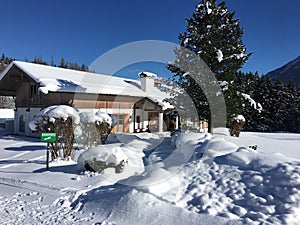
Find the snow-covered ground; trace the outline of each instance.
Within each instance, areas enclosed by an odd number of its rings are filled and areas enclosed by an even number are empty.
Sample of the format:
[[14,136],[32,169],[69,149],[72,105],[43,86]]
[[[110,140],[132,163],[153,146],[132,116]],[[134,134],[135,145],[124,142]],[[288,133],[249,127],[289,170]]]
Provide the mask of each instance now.
[[[239,138],[231,137],[221,134],[216,130],[215,135],[187,133],[172,139],[168,133],[158,134],[147,134],[115,135],[109,138],[110,144],[101,147],[104,152],[120,152],[128,160],[123,173],[116,174],[113,169],[107,169],[101,174],[89,172],[82,172],[82,163],[78,164],[74,161],[58,161],[50,163],[50,171],[45,171],[46,145],[37,139],[5,135],[2,129],[0,137],[0,224],[123,224],[202,224],[300,224],[300,134],[278,133],[252,133],[242,132]],[[80,160],[80,150],[76,152],[72,158]],[[248,147],[257,145],[257,151]]]

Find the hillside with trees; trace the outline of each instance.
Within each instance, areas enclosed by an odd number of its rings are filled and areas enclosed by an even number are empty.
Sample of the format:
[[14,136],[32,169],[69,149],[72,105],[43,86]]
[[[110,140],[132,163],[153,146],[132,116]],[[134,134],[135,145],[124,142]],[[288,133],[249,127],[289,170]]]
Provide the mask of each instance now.
[[[41,56],[37,56],[39,57],[35,57],[31,62],[27,59],[25,59],[25,61],[38,64],[45,65],[49,65],[51,66],[64,68],[88,72],[94,72],[89,70],[88,66],[87,66],[83,64],[81,66],[77,63],[69,62],[63,58],[62,57],[59,65],[55,65],[54,61],[52,56],[51,61],[49,64],[48,62],[43,60]],[[0,96],[0,108],[14,108],[14,100],[12,97],[8,96]],[[16,59],[6,56],[3,52],[0,59],[0,73],[5,70],[5,69],[9,64],[15,60]]]
[[[62,57],[59,64],[57,66],[52,56],[51,59],[50,63],[44,60],[43,59],[41,56],[37,56],[31,61],[26,58],[24,61],[34,63],[36,64],[47,65],[55,67],[59,67],[63,68],[70,69],[87,72],[94,72],[90,70],[89,70],[88,66],[84,65],[86,64],[81,64],[81,65],[76,62],[69,62],[67,61]],[[0,59],[0,72],[4,70],[5,67],[10,63],[16,59],[13,59],[13,58],[5,56],[5,55],[3,52]]]
[[[256,101],[251,103],[244,102],[243,113],[246,119],[244,130],[249,131],[272,132],[277,131],[300,132],[300,87],[297,88],[293,81],[286,83],[280,80],[272,80],[266,76],[259,76],[258,73],[247,73],[237,72],[233,84],[237,90],[238,89],[240,93],[246,93],[252,97]],[[255,102],[261,104],[261,110],[255,109]],[[248,101],[244,99],[243,101]]]
[[300,86],[300,56],[293,60],[292,60],[284,65],[266,74],[266,76],[270,77],[270,79],[274,80],[279,79],[287,83],[290,81],[294,81],[297,86]]

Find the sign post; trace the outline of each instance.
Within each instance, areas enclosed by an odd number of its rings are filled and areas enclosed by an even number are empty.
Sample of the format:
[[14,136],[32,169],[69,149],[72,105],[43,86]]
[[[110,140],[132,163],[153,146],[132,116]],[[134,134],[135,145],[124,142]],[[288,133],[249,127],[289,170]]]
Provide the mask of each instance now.
[[46,142],[47,142],[47,146],[46,159],[46,169],[48,172],[49,168],[49,163],[50,147],[50,142],[55,142],[56,140],[56,133],[55,133],[45,132],[47,133],[42,133],[41,136],[41,141]]

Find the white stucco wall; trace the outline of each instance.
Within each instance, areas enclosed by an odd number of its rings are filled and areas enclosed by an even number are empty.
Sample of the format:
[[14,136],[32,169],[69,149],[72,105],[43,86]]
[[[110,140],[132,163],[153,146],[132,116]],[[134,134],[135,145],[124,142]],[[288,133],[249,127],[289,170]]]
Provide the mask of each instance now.
[[[31,121],[34,117],[36,115],[40,112],[41,108],[32,108],[28,111],[27,112],[27,108],[19,108],[15,111],[14,130],[14,134],[21,135],[31,136],[35,136],[37,135],[33,134],[28,125],[29,121]],[[25,124],[24,131],[25,132],[21,132],[20,129],[20,117],[23,116]]]

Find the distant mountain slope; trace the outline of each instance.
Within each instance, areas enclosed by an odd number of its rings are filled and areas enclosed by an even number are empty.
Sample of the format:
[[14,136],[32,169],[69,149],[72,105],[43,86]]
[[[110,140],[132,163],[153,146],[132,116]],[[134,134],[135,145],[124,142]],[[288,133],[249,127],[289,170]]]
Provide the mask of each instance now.
[[270,77],[273,80],[278,79],[278,78],[285,82],[289,82],[287,81],[292,80],[299,86],[300,84],[300,55],[299,57],[293,60],[281,67],[266,74],[266,76]]

